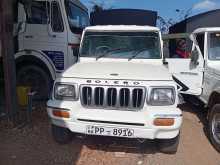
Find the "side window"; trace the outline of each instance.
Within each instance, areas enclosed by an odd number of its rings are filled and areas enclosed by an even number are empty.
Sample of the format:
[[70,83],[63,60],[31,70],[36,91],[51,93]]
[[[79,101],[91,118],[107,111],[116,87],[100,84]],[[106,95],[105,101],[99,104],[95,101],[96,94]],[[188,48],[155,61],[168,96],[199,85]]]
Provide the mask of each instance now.
[[196,39],[202,54],[204,57],[204,35],[202,32],[201,34],[197,34]]
[[188,37],[183,38],[179,38],[179,36],[174,37],[166,39],[165,37],[164,40],[164,49],[163,47],[164,52],[164,56],[167,58],[183,58],[185,59],[190,58],[190,54],[192,47],[192,43],[189,39]]
[[28,15],[27,13],[27,23],[30,24],[47,24],[49,12],[49,3],[37,1],[33,1],[31,4],[31,6],[29,10],[28,12],[27,10]]
[[67,15],[70,28],[73,33],[79,33],[81,34],[83,29],[89,25],[89,17],[87,11],[79,7],[75,1],[65,0],[65,6]]
[[53,1],[51,5],[51,25],[53,32],[63,32],[64,30],[63,22],[62,17],[62,16],[59,5],[57,2]]

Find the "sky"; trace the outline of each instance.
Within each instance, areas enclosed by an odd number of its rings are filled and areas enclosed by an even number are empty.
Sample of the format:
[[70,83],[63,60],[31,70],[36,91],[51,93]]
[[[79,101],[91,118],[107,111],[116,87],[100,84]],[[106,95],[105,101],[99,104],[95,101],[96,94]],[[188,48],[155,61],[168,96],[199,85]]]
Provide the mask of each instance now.
[[[177,22],[182,19],[181,18],[181,12],[185,14],[187,10],[190,10],[190,15],[194,15],[203,12],[215,9],[220,8],[220,0],[81,0],[87,7],[91,9],[91,1],[96,1],[99,3],[103,2],[105,7],[108,8],[110,7],[115,8],[125,8],[144,9],[156,11],[158,12],[158,14],[167,20],[171,18],[172,19],[176,22]],[[180,10],[177,14],[176,9]]]

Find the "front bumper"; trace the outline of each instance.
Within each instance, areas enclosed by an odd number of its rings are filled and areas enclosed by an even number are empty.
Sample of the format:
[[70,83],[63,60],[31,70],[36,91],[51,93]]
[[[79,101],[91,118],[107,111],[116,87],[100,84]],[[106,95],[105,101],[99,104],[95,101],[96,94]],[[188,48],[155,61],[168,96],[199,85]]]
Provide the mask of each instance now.
[[[176,137],[179,133],[181,127],[182,121],[182,114],[181,110],[172,106],[162,107],[144,107],[143,110],[134,112],[130,111],[111,110],[95,109],[87,109],[82,107],[80,103],[67,101],[48,101],[47,107],[48,114],[51,119],[52,124],[62,127],[68,128],[70,130],[75,133],[86,134],[86,130],[87,126],[113,127],[116,128],[126,128],[134,130],[134,138],[153,139],[171,139]],[[173,126],[154,126],[153,121],[157,118],[173,118],[175,122]],[[55,117],[52,112],[55,108],[58,109],[65,109],[71,114],[69,119]]]

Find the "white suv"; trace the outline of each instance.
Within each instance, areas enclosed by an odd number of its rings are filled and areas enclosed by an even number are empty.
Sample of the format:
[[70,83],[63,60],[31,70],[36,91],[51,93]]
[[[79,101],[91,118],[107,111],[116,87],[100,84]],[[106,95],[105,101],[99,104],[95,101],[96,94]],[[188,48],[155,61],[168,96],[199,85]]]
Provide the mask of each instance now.
[[[192,33],[190,38],[193,42],[193,48],[191,54],[191,59],[179,59],[181,58],[165,59],[168,63],[169,68],[170,72],[173,76],[174,80],[177,82],[180,93],[187,94],[186,97],[190,95],[196,96],[201,102],[208,110],[208,132],[210,140],[215,148],[220,152],[220,27],[208,27],[197,29]],[[194,101],[199,102],[195,98]],[[191,102],[192,100],[191,96],[190,98]]]
[[163,56],[161,34],[158,28],[146,26],[95,26],[86,28],[83,34],[81,44],[78,63],[66,70],[60,78],[56,79],[51,100],[47,103],[47,110],[52,122],[52,132],[56,141],[60,143],[67,143],[71,138],[71,132],[89,135],[110,136],[130,138],[153,139],[157,139],[160,148],[162,152],[176,153],[179,141],[180,128],[182,123],[182,114],[181,110],[177,108],[178,101],[177,87],[168,70],[163,64]]

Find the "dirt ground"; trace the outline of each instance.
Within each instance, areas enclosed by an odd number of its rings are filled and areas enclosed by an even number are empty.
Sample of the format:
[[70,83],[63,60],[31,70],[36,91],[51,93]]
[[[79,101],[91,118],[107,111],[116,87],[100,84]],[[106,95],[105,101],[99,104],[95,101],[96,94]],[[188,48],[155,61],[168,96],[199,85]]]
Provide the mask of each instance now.
[[181,135],[181,140],[178,153],[174,155],[168,155],[160,153],[157,149],[154,141],[148,141],[143,144],[137,140],[132,140],[102,137],[76,137],[70,145],[59,145],[54,142],[51,136],[49,123],[44,107],[40,110],[35,110],[33,124],[32,128],[28,126],[23,128],[5,129],[2,121],[0,124],[0,165],[62,165],[131,165],[198,165],[220,165],[220,154],[216,152],[209,142],[204,131],[205,118],[205,114],[198,109],[189,105],[185,105],[180,108],[184,111],[184,120]]

